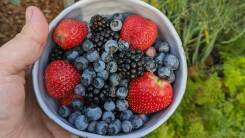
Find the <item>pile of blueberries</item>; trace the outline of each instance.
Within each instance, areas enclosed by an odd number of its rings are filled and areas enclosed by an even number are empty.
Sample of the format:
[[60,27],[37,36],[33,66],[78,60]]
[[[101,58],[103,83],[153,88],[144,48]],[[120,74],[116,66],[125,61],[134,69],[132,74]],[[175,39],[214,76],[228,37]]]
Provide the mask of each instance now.
[[[117,73],[118,67],[117,62],[113,60],[112,52],[116,52],[115,49],[119,49],[117,41],[113,40],[109,40],[105,45],[105,52],[101,56],[97,51],[93,49],[93,45],[90,40],[85,40],[81,47],[70,50],[65,53],[65,59],[74,64],[77,69],[81,71],[81,83],[75,87],[74,91],[77,95],[84,96],[86,100],[74,99],[70,106],[61,106],[58,111],[59,114],[78,129],[102,135],[114,135],[120,132],[128,133],[135,129],[140,128],[147,120],[147,116],[144,114],[136,114],[128,109],[128,103],[126,99],[128,92],[128,87],[129,81],[121,76]],[[103,91],[106,86],[107,90]]]
[[[126,98],[128,93],[128,87],[130,79],[121,75],[118,73],[120,65],[119,65],[116,57],[118,52],[128,50],[129,48],[129,44],[122,40],[108,40],[104,45],[103,53],[98,52],[88,37],[79,47],[76,47],[64,53],[64,58],[74,65],[81,73],[81,83],[76,86],[74,90],[76,94],[84,97],[84,100],[74,99],[70,105],[64,105],[58,108],[58,112],[60,116],[68,120],[70,124],[79,130],[86,131],[102,135],[115,135],[122,132],[124,133],[128,133],[143,126],[148,119],[148,116],[144,114],[137,114],[132,112],[128,107],[128,102]],[[174,83],[175,79],[174,69],[175,70],[179,67],[179,62],[177,57],[169,53],[170,49],[168,43],[157,39],[153,47],[149,48],[143,55],[143,68],[142,72],[147,71],[153,72],[162,78]],[[124,21],[117,18],[124,15],[117,14],[113,20],[112,18],[110,27],[112,31],[119,32]]]

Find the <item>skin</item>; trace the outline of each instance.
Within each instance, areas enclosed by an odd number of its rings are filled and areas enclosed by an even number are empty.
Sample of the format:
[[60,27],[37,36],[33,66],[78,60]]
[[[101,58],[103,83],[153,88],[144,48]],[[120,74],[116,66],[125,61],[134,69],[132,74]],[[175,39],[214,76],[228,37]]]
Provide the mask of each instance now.
[[30,67],[38,58],[42,52],[45,45],[48,33],[48,25],[47,21],[42,13],[38,8],[31,6],[26,9],[26,23],[21,32],[18,34],[11,40],[5,44],[0,48],[0,137],[3,138],[35,138],[44,138],[42,137],[49,138],[69,138],[76,137],[67,132],[49,120],[43,113],[40,109],[33,94],[32,87],[30,79]]

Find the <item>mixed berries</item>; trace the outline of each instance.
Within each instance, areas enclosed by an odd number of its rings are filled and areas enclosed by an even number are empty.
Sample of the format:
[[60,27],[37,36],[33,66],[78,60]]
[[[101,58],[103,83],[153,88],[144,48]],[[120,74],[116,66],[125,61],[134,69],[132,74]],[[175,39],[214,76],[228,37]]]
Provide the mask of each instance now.
[[133,15],[129,13],[116,13],[110,17],[99,15],[92,16],[89,24],[75,19],[65,19],[60,22],[54,30],[53,35],[53,39],[57,45],[52,50],[49,59],[50,62],[45,71],[45,83],[48,95],[56,99],[59,105],[57,112],[60,116],[68,121],[70,125],[81,131],[85,131],[101,135],[115,135],[121,133],[129,133],[142,127],[147,121],[151,114],[167,108],[171,103],[174,95],[171,83],[175,82],[175,71],[179,66],[179,62],[178,57],[171,53],[170,45],[166,41],[159,40],[157,26],[153,21],[137,15]]

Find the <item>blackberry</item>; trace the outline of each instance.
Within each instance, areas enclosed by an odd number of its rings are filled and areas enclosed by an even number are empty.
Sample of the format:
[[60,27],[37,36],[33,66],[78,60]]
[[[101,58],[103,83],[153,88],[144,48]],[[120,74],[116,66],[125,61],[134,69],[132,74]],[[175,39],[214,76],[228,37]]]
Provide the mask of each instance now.
[[100,15],[96,15],[92,17],[91,16],[90,24],[90,28],[92,33],[103,31],[108,29],[109,27],[110,29],[110,22],[107,18]]
[[134,50],[135,49],[129,49],[121,52],[117,52],[115,57],[118,65],[118,73],[123,77],[127,79],[132,79],[137,77],[143,75],[145,68],[144,56],[142,52],[138,49]]
[[52,50],[50,56],[50,62],[54,61],[55,60],[63,59],[64,58],[64,54],[65,52],[60,46],[56,45]]
[[85,98],[86,98],[87,103],[94,105],[100,105],[98,106],[103,107],[105,101],[109,99],[110,97],[110,89],[109,85],[105,84],[103,88],[99,90],[95,88],[95,87],[91,85],[87,87]]
[[100,15],[96,15],[92,17],[90,23],[90,29],[92,34],[91,35],[89,39],[93,42],[95,49],[101,54],[104,50],[103,45],[109,40],[118,40],[119,38],[119,33],[117,32],[112,31],[110,27],[110,20],[107,18]]

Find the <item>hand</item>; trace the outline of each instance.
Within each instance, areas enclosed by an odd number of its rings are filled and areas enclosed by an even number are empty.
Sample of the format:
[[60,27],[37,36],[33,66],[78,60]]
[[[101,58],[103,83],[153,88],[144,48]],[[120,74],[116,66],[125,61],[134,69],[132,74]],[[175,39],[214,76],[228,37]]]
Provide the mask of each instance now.
[[57,137],[61,138],[70,137],[74,137],[64,130],[56,125],[47,118],[41,111],[37,104],[34,96],[32,90],[30,81],[30,75],[26,71],[30,65],[34,63],[38,58],[42,52],[43,48],[44,48],[48,33],[48,25],[46,20],[44,16],[38,8],[32,6],[27,8],[26,13],[26,23],[21,32],[14,38],[8,42],[0,48],[0,138],[16,137],[33,138],[42,138]]

